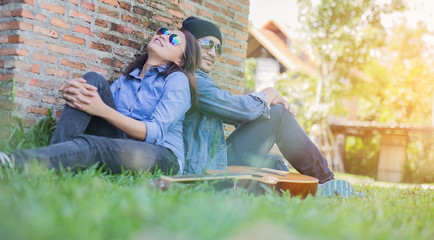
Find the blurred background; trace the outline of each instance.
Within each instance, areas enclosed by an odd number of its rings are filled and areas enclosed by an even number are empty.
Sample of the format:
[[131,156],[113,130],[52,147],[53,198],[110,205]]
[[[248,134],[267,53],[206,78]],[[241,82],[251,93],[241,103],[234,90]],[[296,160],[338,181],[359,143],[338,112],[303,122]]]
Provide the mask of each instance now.
[[434,86],[434,2],[426,0],[342,0],[338,1],[332,0],[250,0],[250,20],[245,81],[246,92],[258,91],[269,86],[277,88],[292,104],[297,114],[297,119],[327,158],[330,166],[334,170],[369,176],[381,181],[404,182],[434,182],[434,150],[433,146],[434,106],[433,90]]

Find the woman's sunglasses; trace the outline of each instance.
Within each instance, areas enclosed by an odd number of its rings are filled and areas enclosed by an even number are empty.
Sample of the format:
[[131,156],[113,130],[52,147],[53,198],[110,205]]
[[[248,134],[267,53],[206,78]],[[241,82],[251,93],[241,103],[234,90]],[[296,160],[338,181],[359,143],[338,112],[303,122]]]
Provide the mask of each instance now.
[[182,45],[181,37],[176,34],[169,34],[171,33],[169,29],[162,27],[163,28],[159,28],[156,32],[156,35],[169,35],[169,42],[173,45],[179,45],[181,46],[184,57],[185,59],[185,53],[183,48]]
[[220,56],[222,52],[222,45],[220,44],[218,44],[211,40],[207,38],[205,38],[200,41],[200,45],[205,49],[209,50],[213,48],[213,47],[215,48],[215,52]]

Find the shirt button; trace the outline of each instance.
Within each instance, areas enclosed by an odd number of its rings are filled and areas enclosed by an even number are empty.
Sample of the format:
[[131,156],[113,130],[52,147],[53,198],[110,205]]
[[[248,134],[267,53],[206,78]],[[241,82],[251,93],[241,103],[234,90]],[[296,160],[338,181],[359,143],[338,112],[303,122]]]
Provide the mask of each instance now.
[[133,109],[129,108],[129,112],[133,111],[131,110]]
[[118,88],[118,91],[120,91],[120,88]]

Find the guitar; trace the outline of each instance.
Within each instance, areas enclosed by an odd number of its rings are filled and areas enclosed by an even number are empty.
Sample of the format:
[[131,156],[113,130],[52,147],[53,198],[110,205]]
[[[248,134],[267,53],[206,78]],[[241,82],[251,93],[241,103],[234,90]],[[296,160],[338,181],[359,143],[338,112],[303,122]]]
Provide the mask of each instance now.
[[257,194],[263,193],[267,191],[274,190],[278,192],[282,195],[288,190],[292,198],[294,196],[299,196],[303,199],[309,194],[315,197],[318,185],[318,179],[309,176],[271,169],[242,166],[230,166],[225,170],[206,170],[206,175],[187,175],[165,176],[161,176],[159,182],[152,184],[162,189],[166,189],[172,183],[192,183],[200,181],[209,181],[217,189],[238,188],[240,187],[246,189],[250,192]]

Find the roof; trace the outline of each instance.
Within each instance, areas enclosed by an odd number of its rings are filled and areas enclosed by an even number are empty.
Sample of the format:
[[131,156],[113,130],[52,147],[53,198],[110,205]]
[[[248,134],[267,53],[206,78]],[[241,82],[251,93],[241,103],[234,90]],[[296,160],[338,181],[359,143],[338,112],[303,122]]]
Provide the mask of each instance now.
[[400,123],[382,123],[371,121],[363,121],[333,120],[329,119],[328,123],[330,127],[333,132],[339,132],[344,133],[348,135],[358,135],[358,132],[362,130],[372,131],[373,130],[384,131],[390,133],[406,133],[410,131],[420,131],[433,134],[434,132],[434,127],[429,126],[420,124]]
[[249,27],[249,37],[248,42],[247,57],[256,57],[258,54],[258,49],[263,47],[287,69],[292,70],[296,69],[305,74],[314,77],[319,77],[319,71],[317,66],[311,61],[309,56],[305,54],[306,58],[303,59],[291,51],[286,41],[292,41],[290,38],[290,32],[288,27],[273,20],[269,20],[262,28]]

